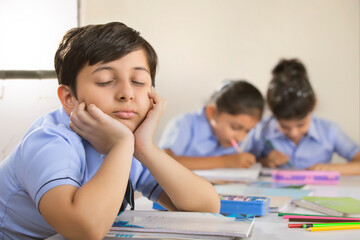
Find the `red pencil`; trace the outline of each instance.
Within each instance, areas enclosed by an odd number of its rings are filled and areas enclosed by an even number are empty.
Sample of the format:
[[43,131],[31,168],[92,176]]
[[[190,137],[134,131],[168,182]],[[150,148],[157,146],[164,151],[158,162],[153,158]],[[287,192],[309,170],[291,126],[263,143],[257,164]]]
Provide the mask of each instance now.
[[288,224],[288,228],[302,228],[302,225],[304,224]]

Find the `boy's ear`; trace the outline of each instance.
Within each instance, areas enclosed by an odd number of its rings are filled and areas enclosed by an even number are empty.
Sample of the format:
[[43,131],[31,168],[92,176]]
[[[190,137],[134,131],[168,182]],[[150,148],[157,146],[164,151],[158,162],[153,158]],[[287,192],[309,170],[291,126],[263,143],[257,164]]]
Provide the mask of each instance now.
[[208,120],[212,126],[216,125],[216,121],[215,119],[217,111],[216,105],[212,103],[208,105],[205,108],[205,113],[207,117]]
[[210,119],[214,118],[216,112],[216,108],[215,104],[212,103],[208,105],[205,108],[205,112],[207,117]]
[[66,85],[59,85],[58,89],[57,90],[58,97],[67,114],[69,114],[70,115],[74,107],[75,103],[77,103],[77,100],[74,95],[70,87]]

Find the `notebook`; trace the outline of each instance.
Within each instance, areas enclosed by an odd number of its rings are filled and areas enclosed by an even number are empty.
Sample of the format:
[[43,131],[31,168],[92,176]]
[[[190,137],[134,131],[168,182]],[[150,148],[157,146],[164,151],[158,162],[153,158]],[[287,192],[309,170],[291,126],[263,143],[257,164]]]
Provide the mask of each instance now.
[[231,181],[233,182],[242,181],[246,182],[251,181],[255,181],[257,180],[260,173],[261,167],[261,163],[257,163],[252,166],[253,167],[247,168],[220,168],[208,170],[198,170],[192,171],[196,174],[209,180],[210,181]]
[[301,207],[329,215],[335,216],[354,217],[360,217],[360,201],[356,199],[349,197],[321,197],[310,196],[306,197],[302,197],[301,199],[295,201],[295,204]]
[[115,221],[110,231],[115,234],[120,234],[124,232],[138,233],[161,236],[163,234],[167,237],[171,236],[179,238],[189,237],[190,238],[210,238],[214,239],[233,238],[238,237],[236,238],[250,237],[253,231],[254,223],[254,217],[238,215],[235,217],[226,217],[220,214],[212,213],[188,212],[158,211],[144,210],[125,210],[121,215],[117,216]]

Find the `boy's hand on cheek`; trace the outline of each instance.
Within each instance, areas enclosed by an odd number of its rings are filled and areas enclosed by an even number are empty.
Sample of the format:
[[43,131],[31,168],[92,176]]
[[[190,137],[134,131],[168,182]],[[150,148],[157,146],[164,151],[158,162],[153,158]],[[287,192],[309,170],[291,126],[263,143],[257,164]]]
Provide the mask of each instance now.
[[90,104],[86,109],[85,103],[79,103],[81,104],[76,104],[70,116],[71,121],[69,125],[75,132],[85,139],[90,142],[93,147],[99,152],[103,154],[107,154],[111,149],[116,144],[121,141],[133,141],[133,133],[125,125],[106,114],[98,108],[93,104]]
[[161,97],[157,94],[155,92],[152,87],[152,91],[149,94],[149,98],[152,103],[152,107],[151,107],[143,121],[134,133],[135,139],[135,157],[140,157],[141,159],[141,154],[149,148],[153,146],[153,136],[161,116],[165,109],[167,104],[166,100]]

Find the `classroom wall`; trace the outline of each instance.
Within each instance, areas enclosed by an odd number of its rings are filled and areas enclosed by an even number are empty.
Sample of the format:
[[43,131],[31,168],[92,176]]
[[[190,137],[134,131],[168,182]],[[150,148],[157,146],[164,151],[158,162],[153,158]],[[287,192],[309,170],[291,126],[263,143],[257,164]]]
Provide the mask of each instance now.
[[228,78],[240,78],[249,80],[265,94],[271,70],[280,58],[300,58],[306,65],[314,88],[318,98],[318,104],[315,112],[318,116],[338,122],[351,138],[360,144],[360,123],[359,28],[359,0],[314,0],[310,1],[296,0],[159,0],[107,0],[103,1],[87,0],[81,2],[81,25],[114,21],[121,21],[139,31],[153,46],[158,53],[160,64],[156,82],[156,89],[168,102],[168,108],[161,121],[155,137],[157,141],[167,121],[176,115],[201,108],[221,80]]
[[[360,91],[359,6],[358,0],[211,0],[111,0],[80,0],[80,25],[113,21],[121,21],[139,31],[153,46],[158,54],[160,62],[156,82],[157,92],[168,100],[168,107],[161,120],[155,136],[156,143],[165,125],[170,119],[179,114],[201,108],[215,89],[219,82],[226,78],[240,78],[249,80],[265,94],[270,75],[270,71],[280,58],[289,58],[298,57],[306,64],[312,83],[318,98],[318,104],[315,112],[317,116],[337,121],[350,137],[360,144]],[[7,86],[5,93],[13,95],[13,101],[9,98],[0,99],[1,123],[0,146],[0,160],[11,151],[35,117],[59,105],[56,96],[56,81],[44,80],[35,86],[35,90],[28,94],[29,101],[14,100],[18,96],[26,93],[26,86],[21,90]],[[4,81],[0,81],[0,95],[2,86]]]

